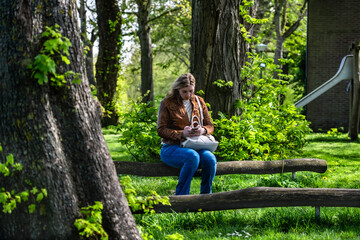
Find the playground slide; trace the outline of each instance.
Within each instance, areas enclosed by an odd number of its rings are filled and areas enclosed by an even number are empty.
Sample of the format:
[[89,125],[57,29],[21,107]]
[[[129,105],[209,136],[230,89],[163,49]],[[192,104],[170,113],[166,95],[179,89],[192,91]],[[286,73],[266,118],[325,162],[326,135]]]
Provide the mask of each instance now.
[[353,56],[351,55],[346,55],[342,60],[339,69],[335,75],[330,79],[314,90],[301,99],[297,102],[295,104],[296,107],[302,107],[306,105],[327,91],[333,87],[338,83],[343,80],[352,79],[353,77]]

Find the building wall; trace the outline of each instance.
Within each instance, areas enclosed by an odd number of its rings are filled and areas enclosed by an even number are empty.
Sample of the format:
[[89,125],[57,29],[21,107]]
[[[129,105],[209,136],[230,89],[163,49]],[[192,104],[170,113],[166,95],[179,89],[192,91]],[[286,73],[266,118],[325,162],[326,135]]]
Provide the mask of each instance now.
[[[360,0],[309,0],[308,25],[307,62],[307,82],[306,91],[309,93],[316,88],[334,76],[338,70],[343,56],[350,54],[351,43],[360,38]],[[349,94],[345,90],[349,81],[342,81],[334,87],[306,106],[306,117],[311,122],[311,126],[314,131],[343,127],[347,130],[349,122]]]

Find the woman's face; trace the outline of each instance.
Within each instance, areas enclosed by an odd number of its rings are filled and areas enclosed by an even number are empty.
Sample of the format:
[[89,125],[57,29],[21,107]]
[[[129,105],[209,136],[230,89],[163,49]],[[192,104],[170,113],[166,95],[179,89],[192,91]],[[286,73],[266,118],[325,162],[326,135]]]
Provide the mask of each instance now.
[[190,84],[190,86],[182,88],[179,89],[180,97],[181,95],[182,100],[189,100],[194,93],[194,86],[191,86]]

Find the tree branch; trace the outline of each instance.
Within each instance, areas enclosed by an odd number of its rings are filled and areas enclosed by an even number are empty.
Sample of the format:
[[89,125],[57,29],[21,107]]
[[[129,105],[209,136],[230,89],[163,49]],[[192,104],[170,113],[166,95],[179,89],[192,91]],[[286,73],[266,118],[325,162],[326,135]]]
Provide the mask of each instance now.
[[169,13],[177,11],[181,9],[180,7],[176,7],[178,8],[174,8],[164,12],[159,15],[154,17],[155,18],[149,19],[147,23],[149,23],[159,18],[160,18],[165,15],[169,14]]
[[306,9],[306,7],[308,0],[305,0],[303,5],[300,11],[301,14],[300,15],[297,21],[286,31],[285,32],[283,35],[283,39],[285,39],[289,37],[290,35],[294,33],[299,26],[301,21],[305,16],[307,12]]

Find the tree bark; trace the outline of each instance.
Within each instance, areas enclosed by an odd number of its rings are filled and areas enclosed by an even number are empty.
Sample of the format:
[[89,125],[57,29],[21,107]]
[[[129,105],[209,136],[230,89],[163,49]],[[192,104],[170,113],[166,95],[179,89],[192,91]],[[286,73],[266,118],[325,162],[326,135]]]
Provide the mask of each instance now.
[[[304,2],[299,12],[298,18],[286,31],[286,25],[290,25],[288,21],[287,14],[288,4],[288,0],[275,0],[274,22],[276,37],[276,45],[274,59],[274,64],[279,64],[279,59],[283,58],[283,47],[285,40],[293,34],[297,29],[300,25],[301,20],[305,17],[308,8],[306,8],[308,0],[304,0]],[[277,78],[278,73],[275,72],[275,78]]]
[[[222,162],[218,162],[217,167],[216,175],[239,174],[269,174],[303,171],[311,171],[320,173],[324,173],[327,169],[327,161],[320,159],[309,159],[293,159],[273,161],[240,161]],[[166,176],[179,176],[180,170],[169,166],[163,163],[148,163],[132,162],[114,161],[118,175],[119,174],[125,174],[141,176],[149,176],[153,177]],[[195,174],[195,176],[201,176],[201,170],[199,169]]]
[[117,0],[96,0],[96,5],[98,18],[99,40],[99,50],[98,59],[96,65],[96,76],[98,97],[102,106],[105,108],[105,114],[102,121],[103,126],[114,125],[118,124],[118,117],[115,111],[115,107],[114,98],[116,91],[118,74],[120,66],[119,64],[120,48],[121,42],[119,38],[121,34],[121,29],[122,21]]
[[[354,189],[320,188],[288,188],[266,187],[256,187],[240,190],[209,194],[189,195],[169,196],[169,199],[171,206],[159,204],[154,205],[154,210],[159,213],[176,212],[188,212],[211,211],[250,208],[278,207],[301,206],[316,206],[339,207],[360,207],[360,189]],[[135,213],[142,213],[140,210]]]
[[[240,1],[236,1],[226,0],[222,1],[216,0],[209,4],[207,1],[195,0],[192,3],[192,28],[191,51],[191,71],[196,79],[196,91],[201,90],[205,91],[205,101],[210,103],[214,118],[220,112],[230,115],[240,114],[240,110],[234,107],[237,100],[242,100],[241,92],[243,83],[241,81],[241,68],[246,60],[246,53],[250,46],[244,40],[241,34],[239,25],[241,21],[239,11]],[[223,80],[227,83],[232,82],[232,86],[217,87],[213,83],[219,79]]]
[[[0,1],[0,15],[2,20],[0,26],[0,74],[1,78],[0,111],[0,141],[4,152],[0,156],[0,161],[5,162],[6,155],[13,154],[15,160],[23,165],[23,170],[18,179],[10,178],[6,181],[0,180],[5,189],[20,191],[25,190],[22,184],[26,179],[39,188],[47,188],[48,195],[34,213],[28,214],[26,202],[21,204],[10,214],[1,213],[0,222],[0,235],[2,239],[80,239],[74,224],[75,219],[80,217],[79,208],[94,204],[94,201],[100,201],[104,204],[103,215],[103,226],[110,239],[141,239],[125,197],[121,189],[112,160],[101,132],[99,106],[91,95],[88,83],[84,78],[85,73],[77,19],[75,1],[69,0],[57,1],[35,0]],[[40,37],[46,26],[60,25],[60,32],[72,42],[69,58],[71,65],[59,64],[56,69],[61,73],[71,70],[82,75],[82,84],[71,84],[71,79],[66,79],[67,85],[60,87],[47,84],[39,85],[26,67],[39,52],[42,44]]]
[[353,57],[353,78],[351,86],[350,103],[350,108],[349,131],[349,136],[352,142],[353,141],[357,141],[358,139],[359,128],[360,110],[360,74],[359,76],[360,68],[360,60],[359,62],[360,56],[359,50],[360,48],[360,40],[358,40],[353,43],[352,49]]
[[80,7],[79,11],[81,28],[81,39],[85,47],[89,48],[88,49],[86,54],[85,57],[86,75],[90,85],[92,85],[96,87],[96,83],[94,74],[94,70],[93,49],[93,45],[97,37],[96,36],[95,32],[93,30],[90,40],[87,33],[87,15],[86,4],[85,0],[80,0]]
[[152,48],[152,44],[150,34],[149,16],[151,7],[153,0],[142,1],[144,0],[137,0],[138,12],[137,16],[138,18],[138,22],[139,28],[137,34],[139,38],[140,42],[141,52],[141,94],[143,97],[142,102],[146,103],[150,100],[154,105],[154,98],[153,75],[153,63]]

